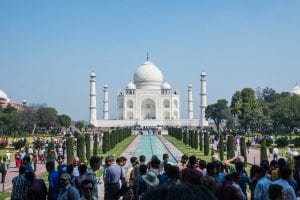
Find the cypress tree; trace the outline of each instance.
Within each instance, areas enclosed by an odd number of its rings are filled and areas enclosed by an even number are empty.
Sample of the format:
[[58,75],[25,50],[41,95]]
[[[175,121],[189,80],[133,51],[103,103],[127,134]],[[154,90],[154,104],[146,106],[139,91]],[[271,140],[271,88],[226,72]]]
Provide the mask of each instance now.
[[264,137],[261,141],[261,156],[260,154],[261,161],[266,160],[268,160],[267,153],[266,141]]
[[203,135],[202,131],[200,131],[199,136],[199,141],[200,151],[203,151]]
[[222,162],[224,159],[224,138],[223,133],[220,133],[219,145],[220,159]]
[[47,156],[47,161],[51,161],[55,162],[55,146],[53,140],[52,140],[48,143]]
[[85,137],[81,134],[79,134],[77,138],[77,156],[78,156],[81,163],[84,163],[85,161]]
[[244,164],[245,162],[245,167],[247,163],[247,153],[246,144],[245,137],[241,137],[240,140],[240,151],[242,156],[243,156],[245,160]]
[[235,149],[234,142],[232,134],[231,136],[230,134],[227,138],[227,158],[228,160],[234,157],[235,155],[235,154],[234,147]]
[[188,131],[189,141],[189,146],[192,147],[192,131],[190,130]]
[[194,130],[194,137],[195,145],[195,149],[198,149],[198,131],[196,130]]
[[99,146],[98,139],[98,134],[95,134],[94,136],[93,151],[93,156],[97,156],[98,154],[98,144]]
[[209,137],[207,132],[205,132],[204,135],[204,154],[205,156],[209,155]]
[[91,134],[87,133],[85,134],[85,138],[86,152],[86,158],[89,162],[91,155],[91,147],[90,142],[91,144],[90,135]]
[[66,151],[67,155],[67,164],[72,164],[72,162],[74,155],[74,147],[73,149],[74,145],[74,139],[70,137],[69,136],[66,140],[66,145],[67,153]]

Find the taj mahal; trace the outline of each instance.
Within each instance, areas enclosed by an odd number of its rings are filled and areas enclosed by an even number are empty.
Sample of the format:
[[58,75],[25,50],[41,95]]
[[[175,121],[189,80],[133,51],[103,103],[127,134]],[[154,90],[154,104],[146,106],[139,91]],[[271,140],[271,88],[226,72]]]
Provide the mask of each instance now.
[[209,125],[205,117],[205,109],[207,106],[206,81],[206,76],[205,72],[201,72],[200,79],[201,88],[200,97],[200,119],[195,119],[193,116],[193,103],[192,86],[190,83],[187,88],[188,92],[188,111],[187,109],[188,119],[181,119],[180,100],[180,95],[178,91],[172,91],[172,88],[169,83],[165,82],[161,70],[150,61],[148,57],[147,57],[146,61],[135,70],[133,77],[134,81],[128,83],[124,91],[118,91],[117,98],[117,119],[113,120],[109,118],[109,112],[108,85],[104,85],[103,90],[103,119],[98,120],[97,116],[96,83],[96,75],[93,71],[90,76],[90,105],[89,109],[90,113],[90,119],[89,123],[97,127],[112,127],[135,126],[175,126],[204,127]]

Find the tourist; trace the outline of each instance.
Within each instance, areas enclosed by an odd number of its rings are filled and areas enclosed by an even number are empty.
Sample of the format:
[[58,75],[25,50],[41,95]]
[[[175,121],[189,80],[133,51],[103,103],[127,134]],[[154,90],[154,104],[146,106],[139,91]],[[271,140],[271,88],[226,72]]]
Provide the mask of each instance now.
[[11,150],[7,150],[6,155],[7,161],[10,163],[12,155],[13,154],[9,151]]
[[273,150],[273,159],[277,161],[278,160],[279,150],[277,147],[274,147]]
[[199,169],[201,174],[203,175],[201,176],[206,176],[207,174],[207,168],[206,170],[207,164],[205,160],[201,160],[201,158],[198,162]]
[[125,192],[124,196],[123,196],[122,200],[135,200],[135,197],[134,192],[132,188],[128,188]]
[[4,183],[5,182],[5,178],[9,167],[9,162],[8,162],[6,157],[3,157],[2,160],[3,160],[1,164],[1,183]]
[[28,181],[29,181],[30,185],[28,189],[28,191],[27,196],[28,200],[46,200],[47,192],[47,188],[43,179],[37,179],[34,173],[35,172],[26,172],[25,176]]
[[284,200],[283,194],[282,191],[282,186],[275,184],[271,184],[269,188],[269,192],[268,190],[270,200]]
[[33,168],[34,172],[36,171],[37,167],[37,156],[34,150],[33,153],[31,155],[31,160],[33,164]]
[[21,155],[18,149],[17,152],[16,151],[14,158],[15,156],[15,163],[17,168],[19,168],[21,165]]
[[139,178],[138,176],[136,183],[137,181],[136,187],[137,185],[136,190],[136,195],[137,199],[141,199],[140,198],[147,190],[147,183],[143,180],[142,176],[146,175],[147,173],[147,165],[143,164],[141,165],[140,166],[140,170],[139,168],[140,173]]
[[83,194],[81,198],[79,199],[82,200],[98,200],[98,198],[94,196],[93,197],[93,192],[92,192],[95,186],[92,180],[88,179],[84,179],[86,180],[83,180],[81,184],[82,194]]
[[241,188],[239,184],[241,181],[241,174],[237,172],[233,172],[232,174],[233,178],[233,182],[232,184],[233,186],[236,190],[239,196],[239,199],[245,200],[247,199],[246,196],[248,194],[245,195]]
[[[139,161],[137,165],[134,166],[134,178],[136,182],[138,181],[137,180],[140,175],[140,166],[145,164],[146,157],[144,155],[140,155],[139,157]],[[136,183],[135,183],[136,186],[138,184]]]
[[45,150],[43,146],[39,149],[38,153],[39,155],[39,159],[41,164],[44,163],[45,163]]
[[59,176],[64,173],[67,173],[67,163],[66,165],[64,155],[59,155],[57,158],[57,164],[58,162],[57,170],[59,174]]
[[77,177],[75,177],[72,179],[71,180],[72,185],[77,188],[80,194],[81,197],[82,195],[81,185],[82,181],[86,179],[87,167],[87,165],[83,163],[79,165],[78,168],[79,172],[79,176]]
[[215,194],[217,199],[220,200],[242,200],[234,186],[232,185],[233,183],[233,175],[231,174],[227,174],[223,183],[216,188]]
[[249,178],[244,168],[244,163],[240,162],[238,162],[235,164],[236,172],[240,174],[241,178],[240,182],[239,180],[239,185],[243,193],[246,197],[247,200],[247,185],[249,185]]
[[86,176],[87,179],[91,179],[93,182],[94,187],[93,188],[92,192],[92,196],[96,196],[94,197],[98,198],[98,191],[97,182],[96,171],[99,170],[99,169],[102,164],[102,160],[97,156],[92,156],[90,159],[90,166],[91,168],[87,171]]
[[12,181],[12,187],[11,200],[27,200],[27,193],[29,185],[29,183],[25,177],[26,167],[24,166],[20,166],[19,171],[19,175],[13,178]]
[[131,157],[130,160],[132,166],[128,169],[127,175],[127,179],[129,187],[134,188],[135,188],[135,185],[134,172],[133,173],[134,168],[138,163],[138,158],[136,157]]
[[200,174],[198,170],[195,169],[196,159],[196,157],[195,156],[191,156],[189,157],[189,161],[187,167],[188,168],[183,169],[182,172],[182,182],[184,183],[191,184],[195,184],[195,185],[199,183]]
[[255,176],[257,169],[258,171],[259,166],[257,165],[252,165],[250,169],[249,185],[250,193],[250,200],[254,200],[254,191],[258,180],[256,176]]
[[22,162],[23,160],[24,156],[25,158],[26,152],[24,150],[24,148],[21,148],[20,158]]
[[161,174],[164,170],[164,166],[168,164],[172,164],[169,160],[169,154],[165,153],[163,155],[163,160],[160,165],[160,172]]
[[49,174],[48,175],[49,188],[48,191],[48,200],[56,200],[58,196],[59,192],[59,175],[57,171],[55,169],[55,163],[53,161],[50,161],[46,162],[46,168]]
[[78,166],[79,164],[79,157],[75,156],[72,161],[73,169],[72,176],[75,177],[79,176]]
[[151,159],[151,161],[149,161],[147,165],[148,165],[148,169],[156,173],[157,177],[160,173],[160,164],[161,162],[156,155],[153,155]]
[[268,193],[268,189],[272,182],[267,178],[266,177],[266,172],[264,168],[262,167],[260,167],[256,169],[255,175],[258,181],[257,181],[254,192],[254,200],[264,200],[269,199]]
[[80,196],[78,190],[70,184],[71,178],[71,176],[67,173],[63,173],[60,177],[60,183],[61,189],[57,198],[57,200],[79,200],[80,198]]
[[181,160],[177,165],[179,169],[180,175],[181,177],[181,171],[185,168],[186,168],[187,163],[188,159],[188,156],[184,154],[183,156],[182,154]]
[[34,171],[31,165],[30,158],[30,157],[31,156],[28,155],[24,156],[24,157],[22,161],[22,166],[23,164],[26,168],[26,172],[33,172]]
[[289,167],[283,167],[279,169],[280,179],[277,180],[272,183],[272,184],[276,184],[281,186],[282,187],[282,191],[284,199],[289,200],[296,200],[296,196],[295,192],[293,188],[289,183],[288,181],[291,177],[292,171]]
[[31,145],[29,145],[28,152],[29,156],[30,155],[33,153],[33,149]]
[[180,178],[180,174],[179,169],[178,167],[173,165],[167,164],[168,167],[167,168],[166,172],[168,179],[166,183],[169,184],[181,184]]
[[119,182],[122,176],[122,171],[121,167],[117,165],[114,161],[114,160],[113,156],[110,155],[105,158],[106,169],[105,167],[105,169],[103,179],[104,177],[104,188],[105,186],[104,200],[118,200],[120,187],[120,183]]

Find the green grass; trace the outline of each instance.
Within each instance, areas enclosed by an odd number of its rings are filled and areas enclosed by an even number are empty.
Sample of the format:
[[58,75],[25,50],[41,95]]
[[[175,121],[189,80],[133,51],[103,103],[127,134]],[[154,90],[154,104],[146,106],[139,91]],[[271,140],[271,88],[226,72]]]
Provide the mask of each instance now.
[[[116,145],[115,147],[104,154],[103,155],[102,148],[99,148],[98,152],[98,156],[103,157],[103,159],[109,155],[113,155],[115,159],[116,158],[119,157],[126,149],[129,145],[137,136],[138,135],[131,135],[131,136],[125,139],[121,142]],[[103,168],[102,168],[96,172],[97,177],[101,177],[103,174]]]
[[205,156],[204,154],[204,150],[202,151],[199,150],[201,149],[194,149],[189,146],[184,144],[183,142],[178,140],[175,138],[168,135],[164,135],[165,138],[175,146],[184,154],[188,155],[189,156],[193,155],[199,158],[208,162],[211,161],[211,149],[208,151],[210,151],[208,156]]
[[11,192],[7,191],[9,192],[7,192],[2,193],[1,191],[0,196],[0,200],[4,200],[8,198],[9,196],[10,198]]

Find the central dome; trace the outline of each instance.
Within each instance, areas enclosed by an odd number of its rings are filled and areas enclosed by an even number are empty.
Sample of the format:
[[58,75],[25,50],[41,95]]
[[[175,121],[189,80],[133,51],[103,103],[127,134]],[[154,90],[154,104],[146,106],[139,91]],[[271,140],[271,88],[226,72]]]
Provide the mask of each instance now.
[[145,61],[141,66],[137,68],[134,74],[134,84],[135,84],[137,89],[142,89],[140,88],[147,89],[160,89],[161,85],[163,81],[163,77],[162,73],[159,68],[157,68],[154,64],[149,61]]
[[10,100],[6,94],[5,92],[0,89],[0,100],[7,102],[11,101]]

